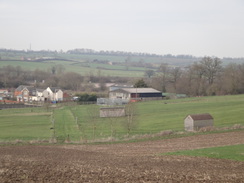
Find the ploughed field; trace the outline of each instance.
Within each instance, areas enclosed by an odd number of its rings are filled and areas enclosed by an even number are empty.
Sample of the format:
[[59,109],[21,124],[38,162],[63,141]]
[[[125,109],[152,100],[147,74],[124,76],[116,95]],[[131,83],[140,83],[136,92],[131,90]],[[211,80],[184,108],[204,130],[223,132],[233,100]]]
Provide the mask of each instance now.
[[244,144],[244,131],[227,132],[215,134],[199,135],[194,136],[162,140],[132,143],[93,145],[44,145],[0,146],[0,182],[244,182],[244,161],[239,161],[198,157],[161,155],[162,153],[204,148],[240,144]]

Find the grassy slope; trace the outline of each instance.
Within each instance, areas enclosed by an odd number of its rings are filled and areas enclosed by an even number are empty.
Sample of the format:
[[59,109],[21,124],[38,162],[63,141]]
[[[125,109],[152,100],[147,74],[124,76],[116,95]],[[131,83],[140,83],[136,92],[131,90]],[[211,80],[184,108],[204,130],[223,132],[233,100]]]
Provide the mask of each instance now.
[[113,137],[118,136],[121,134],[125,134],[125,131],[122,125],[124,118],[101,118],[98,116],[99,110],[99,106],[95,105],[84,106],[83,104],[83,106],[79,106],[72,108],[71,109],[76,119],[77,116],[78,121],[79,126],[80,124],[80,130],[82,134],[82,138],[85,139],[90,139],[108,137],[112,135]]
[[22,140],[46,140],[50,139],[51,135],[50,126],[51,128],[50,117],[51,113],[41,109],[7,109],[5,110],[1,110],[0,113],[0,140],[17,140],[15,139]]
[[244,95],[239,95],[235,96],[228,96],[212,97],[192,98],[176,100],[162,101],[149,102],[145,103],[139,103],[138,107],[140,115],[138,117],[140,124],[138,130],[147,132],[150,131],[154,133],[163,130],[173,129],[174,130],[184,130],[184,118],[189,114],[205,113],[209,113],[213,115],[214,119],[214,125],[217,127],[230,126],[234,124],[244,124],[244,114],[242,110],[244,106]]
[[[244,95],[238,95],[234,96],[205,97],[197,98],[188,98],[184,99],[142,102],[136,104],[137,110],[135,123],[137,127],[131,131],[131,135],[138,134],[144,134],[155,133],[166,130],[183,131],[184,129],[184,119],[188,114],[205,113],[209,113],[213,115],[214,119],[214,125],[217,127],[225,127],[232,126],[235,124],[244,124],[244,115],[243,111],[244,105]],[[54,110],[55,128],[55,132],[58,139],[62,141],[67,140],[69,135],[70,140],[74,141],[78,141],[81,139],[106,138],[112,135],[114,137],[120,138],[128,133],[125,127],[126,117],[114,118],[102,118],[98,117],[99,106],[95,105],[80,105],[78,106],[70,106]],[[26,139],[47,138],[52,136],[51,125],[51,113],[44,108],[36,108],[32,109],[22,109],[0,110],[0,139]]]
[[240,144],[242,145],[225,146],[221,147],[208,148],[192,150],[182,151],[174,152],[170,153],[166,153],[163,155],[180,155],[193,156],[197,156],[213,158],[224,159],[228,159],[240,161],[244,161],[244,144]]
[[54,124],[55,130],[55,134],[58,140],[62,142],[63,142],[66,140],[79,141],[81,138],[81,134],[79,130],[78,126],[76,123],[76,121],[73,115],[69,109],[70,108],[66,107],[61,109],[55,110],[54,114],[55,126]]
[[[203,113],[209,113],[213,115],[214,119],[214,125],[217,127],[225,127],[232,126],[235,124],[244,124],[244,113],[241,111],[244,107],[244,95],[238,95],[234,96],[207,97],[197,98],[193,98],[173,100],[163,101],[157,101],[145,102],[137,103],[137,108],[136,123],[137,129],[132,130],[132,134],[156,133],[165,130],[169,130],[184,131],[184,119],[188,114]],[[123,124],[124,124],[127,118],[97,118],[96,127],[97,137],[102,136],[110,135],[111,125],[111,120],[113,124],[113,129],[115,132],[115,136],[125,135],[127,132]],[[74,111],[75,116],[79,118],[78,123],[85,127],[83,128],[86,134],[91,137],[92,129],[91,118],[86,110],[87,106],[78,106]]]

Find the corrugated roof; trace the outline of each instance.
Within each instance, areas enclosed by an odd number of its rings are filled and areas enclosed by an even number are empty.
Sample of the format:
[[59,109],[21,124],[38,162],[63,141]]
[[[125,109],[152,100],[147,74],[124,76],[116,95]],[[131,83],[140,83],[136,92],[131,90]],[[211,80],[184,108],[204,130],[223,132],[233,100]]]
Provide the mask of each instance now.
[[208,113],[204,113],[206,114],[192,114],[187,116],[189,116],[194,120],[209,120],[214,118]]
[[[161,93],[161,92],[152,88],[122,88],[117,90],[122,90],[127,92],[130,93]],[[115,89],[114,91],[116,91]]]
[[123,84],[114,84],[110,86],[113,87],[123,87],[127,88],[128,87],[129,88],[133,88],[133,85]]

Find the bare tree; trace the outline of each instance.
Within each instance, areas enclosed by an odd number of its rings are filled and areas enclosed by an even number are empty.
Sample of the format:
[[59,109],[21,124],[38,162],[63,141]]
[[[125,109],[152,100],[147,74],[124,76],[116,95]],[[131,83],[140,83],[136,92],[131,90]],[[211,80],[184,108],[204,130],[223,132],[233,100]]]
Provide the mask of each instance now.
[[69,73],[66,73],[60,76],[60,81],[59,83],[60,87],[64,88],[65,89],[70,89],[76,91],[80,89],[81,84],[83,80],[82,76],[80,74],[72,72],[67,72]]
[[150,78],[155,74],[154,70],[148,69],[150,70],[146,70],[145,72],[145,76],[149,78]]
[[59,64],[57,65],[56,66],[56,71],[58,75],[63,74],[65,72],[65,68],[64,65]]
[[162,79],[160,79],[161,81],[162,92],[166,92],[166,87],[169,74],[169,67],[167,63],[162,63],[159,68],[158,70],[160,74],[160,76],[158,76]]
[[136,104],[133,102],[131,102],[127,104],[125,108],[126,116],[126,122],[125,124],[127,132],[127,135],[129,135],[132,129],[136,127]]
[[87,109],[87,113],[89,117],[89,123],[91,123],[93,131],[93,141],[96,137],[97,124],[99,117],[99,109],[97,105],[88,105]]
[[173,84],[175,92],[177,91],[177,83],[181,76],[182,72],[180,67],[176,67],[170,70],[171,80],[171,81]]
[[238,85],[239,89],[239,93],[244,93],[244,64],[243,63],[239,65],[238,74],[239,72],[239,84]]
[[192,83],[193,95],[204,95],[206,92],[205,82],[204,73],[205,73],[204,68],[201,64],[197,63],[194,63],[191,67],[189,71],[193,73],[194,82]]
[[200,65],[202,66],[204,73],[203,73],[206,78],[207,78],[209,85],[213,84],[214,81],[216,77],[220,72],[222,69],[222,65],[221,67],[222,62],[219,58],[215,57],[211,58],[212,57],[205,57],[200,61]]
[[221,79],[221,84],[222,94],[234,94],[243,93],[243,87],[244,81],[243,83],[244,75],[244,69],[243,65],[232,63],[228,65],[223,69],[223,73]]

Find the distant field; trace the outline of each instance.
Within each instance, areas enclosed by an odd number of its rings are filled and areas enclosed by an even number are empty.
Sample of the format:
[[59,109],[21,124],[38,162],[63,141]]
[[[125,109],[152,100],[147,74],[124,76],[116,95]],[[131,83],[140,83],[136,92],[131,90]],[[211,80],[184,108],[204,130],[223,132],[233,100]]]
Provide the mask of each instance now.
[[[55,109],[51,117],[51,113],[50,109],[41,108],[27,109],[14,109],[0,110],[0,140],[15,139],[25,139],[50,138],[55,134],[57,138],[61,141],[69,140],[74,141],[89,139],[99,139],[112,137],[119,139],[124,138],[128,132],[125,124],[126,124],[127,117],[111,118],[101,118],[98,116],[99,106],[95,105],[77,105],[73,106],[65,106],[59,109]],[[135,119],[133,122],[134,127],[130,132],[130,136],[142,134],[154,134],[165,130],[184,131],[184,119],[188,114],[209,113],[214,117],[214,127],[230,127],[236,124],[244,125],[244,115],[243,111],[244,105],[244,95],[236,95],[234,96],[200,97],[171,100],[165,100],[136,103],[136,108]],[[50,129],[52,126],[52,116],[55,122],[55,131]]]
[[55,65],[63,65],[65,68],[65,72],[74,72],[78,73],[82,75],[86,75],[92,72],[95,76],[99,71],[101,75],[106,76],[110,76],[131,77],[143,77],[145,69],[146,68],[136,67],[131,67],[127,70],[122,66],[103,64],[92,64],[80,62],[73,62],[57,60],[50,60],[48,61],[43,62],[23,61],[0,61],[0,67],[7,66],[7,65],[16,66],[21,66],[23,69],[28,70],[32,70],[38,69],[47,71],[49,68],[49,71],[51,67]]
[[[147,64],[151,64],[155,67],[154,70],[156,70],[158,65],[162,63],[167,63],[171,66],[186,66],[198,60],[197,58],[190,58],[186,59],[182,58],[168,58],[157,56],[138,56],[118,55],[88,54],[67,54],[55,52],[47,52],[43,53],[33,52],[0,52],[0,67],[9,65],[16,66],[21,66],[23,69],[30,70],[40,69],[45,71],[51,68],[52,66],[60,64],[64,66],[66,72],[74,72],[78,73],[82,75],[86,75],[90,73],[96,73],[100,72],[104,76],[132,77],[143,77],[146,69],[152,69],[152,65],[147,68]],[[42,62],[36,62],[35,59],[42,58],[46,58],[55,58],[55,60],[50,60]],[[125,61],[128,59],[129,67],[125,67]],[[137,63],[141,67],[136,67],[131,63]],[[116,63],[112,65],[105,63],[107,62]],[[21,59],[29,60],[30,59],[33,61],[25,61]],[[16,61],[7,61],[9,60],[18,60]],[[64,59],[70,60],[65,62]],[[98,61],[99,63],[95,63],[94,61]],[[105,62],[104,65],[100,62]],[[118,66],[118,63],[123,64]],[[145,65],[141,64],[145,63]]]
[[98,60],[116,62],[125,62],[125,60],[129,58],[130,62],[136,62],[155,63],[168,63],[172,65],[179,66],[185,66],[198,60],[200,59],[196,58],[181,58],[171,57],[151,56],[146,56],[140,55],[142,56],[136,55],[115,55],[95,54],[71,54],[48,52],[39,53],[37,52],[1,52],[0,50],[0,53],[2,60],[7,59],[16,59],[20,60],[23,58],[32,58],[32,59],[36,58],[45,57],[49,57],[67,59],[79,61],[89,61]]
[[177,155],[192,156],[196,156],[213,158],[224,159],[228,159],[240,161],[244,161],[244,144],[240,144],[240,145],[227,146],[210,148],[199,149],[182,151],[167,153],[163,154],[166,155]]

